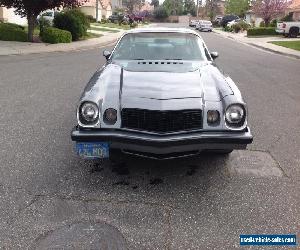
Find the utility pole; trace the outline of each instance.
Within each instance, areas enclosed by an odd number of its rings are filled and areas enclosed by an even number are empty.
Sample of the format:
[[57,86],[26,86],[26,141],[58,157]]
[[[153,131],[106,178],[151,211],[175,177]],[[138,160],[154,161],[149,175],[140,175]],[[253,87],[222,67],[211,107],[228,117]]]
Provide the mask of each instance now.
[[96,0],[96,21],[99,21],[99,2],[98,1],[100,0]]
[[197,0],[196,14],[196,17],[198,17],[199,5],[199,0]]

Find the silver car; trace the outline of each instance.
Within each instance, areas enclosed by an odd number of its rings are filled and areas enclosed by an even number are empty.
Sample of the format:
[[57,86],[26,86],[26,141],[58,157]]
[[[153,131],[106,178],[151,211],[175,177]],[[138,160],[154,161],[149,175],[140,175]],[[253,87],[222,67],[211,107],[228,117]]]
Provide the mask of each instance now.
[[196,29],[200,31],[206,31],[211,32],[213,30],[213,26],[211,21],[201,20],[200,20],[196,26]]
[[203,151],[211,151],[228,154],[234,149],[245,149],[247,145],[252,142],[252,136],[247,123],[247,106],[238,88],[229,76],[224,76],[216,66],[214,61],[219,55],[215,52],[210,52],[197,32],[187,29],[155,29],[135,29],[127,32],[120,39],[112,52],[103,51],[107,61],[105,65],[99,68],[88,83],[79,101],[77,109],[77,124],[72,131],[71,137],[76,143],[76,149],[79,156],[89,159],[111,157],[113,152],[117,150],[127,154],[131,154],[158,159],[166,159],[197,154]]

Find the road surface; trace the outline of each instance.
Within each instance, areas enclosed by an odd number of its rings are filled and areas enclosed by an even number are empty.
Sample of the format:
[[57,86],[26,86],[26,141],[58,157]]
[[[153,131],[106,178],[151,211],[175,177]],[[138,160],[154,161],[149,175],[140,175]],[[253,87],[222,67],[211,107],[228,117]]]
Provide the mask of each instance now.
[[[239,234],[271,234],[299,233],[300,169],[300,61],[260,50],[235,42],[212,33],[202,33],[203,37],[211,51],[218,51],[220,56],[216,61],[220,68],[236,81],[248,104],[250,116],[249,121],[254,137],[254,143],[245,151],[235,151],[227,158],[219,156],[205,155],[189,159],[160,162],[129,157],[123,165],[113,165],[107,162],[90,162],[81,160],[75,155],[69,133],[75,124],[75,107],[86,82],[95,70],[105,62],[102,53],[103,49],[35,55],[0,57],[0,168],[0,248],[19,249],[34,247],[40,249],[72,241],[75,234],[67,235],[66,228],[76,231],[78,227],[88,227],[86,232],[91,233],[90,237],[100,237],[104,222],[125,241],[128,249],[230,249],[239,248]],[[84,241],[90,238],[85,235],[81,244],[89,244]],[[110,240],[108,235],[104,240]]]

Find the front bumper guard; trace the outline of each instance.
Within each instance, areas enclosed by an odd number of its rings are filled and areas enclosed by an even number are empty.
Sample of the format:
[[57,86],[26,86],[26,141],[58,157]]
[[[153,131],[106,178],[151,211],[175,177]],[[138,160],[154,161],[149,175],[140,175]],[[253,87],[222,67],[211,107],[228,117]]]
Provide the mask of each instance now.
[[253,141],[253,137],[248,127],[243,131],[205,131],[189,132],[177,134],[169,134],[163,135],[151,134],[140,132],[136,132],[121,130],[111,130],[107,129],[93,130],[81,130],[76,126],[72,131],[71,136],[72,140],[78,142],[109,142],[111,149],[120,149],[125,152],[135,152],[148,153],[160,155],[173,153],[192,152],[196,151],[199,152],[206,150],[237,149],[244,149]]

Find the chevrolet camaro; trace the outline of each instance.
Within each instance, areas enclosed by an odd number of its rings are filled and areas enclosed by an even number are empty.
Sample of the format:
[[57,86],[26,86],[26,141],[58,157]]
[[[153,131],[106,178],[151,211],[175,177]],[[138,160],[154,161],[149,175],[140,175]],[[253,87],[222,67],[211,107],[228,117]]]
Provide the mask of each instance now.
[[204,41],[198,33],[190,29],[152,28],[146,29],[136,29],[126,32],[118,41],[112,52],[104,50],[103,54],[106,58],[106,64],[100,68],[95,73],[87,84],[79,101],[77,109],[77,125],[72,129],[71,136],[72,140],[76,142],[76,150],[79,156],[87,159],[104,158],[109,158],[114,151],[157,159],[166,159],[194,155],[204,151],[212,151],[218,153],[227,154],[236,149],[244,149],[252,142],[253,138],[247,123],[248,109],[238,88],[231,78],[222,74],[215,63],[218,53],[209,51]]

